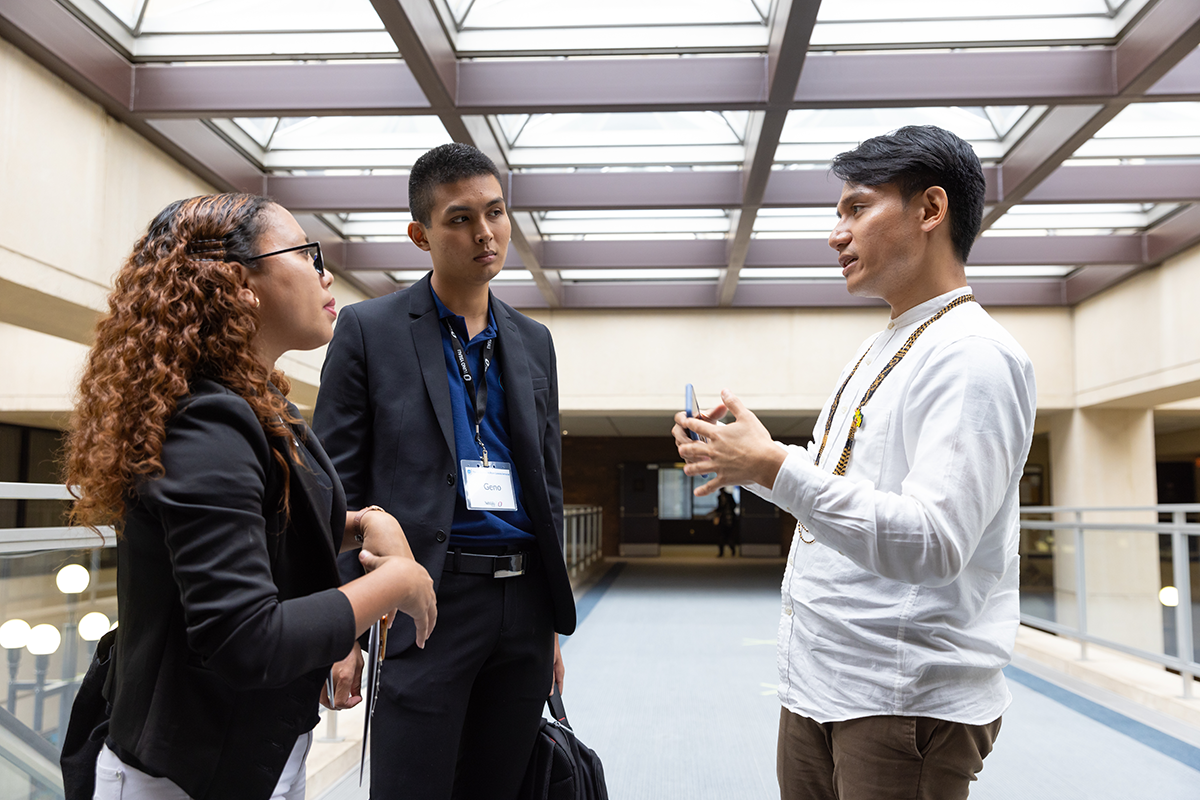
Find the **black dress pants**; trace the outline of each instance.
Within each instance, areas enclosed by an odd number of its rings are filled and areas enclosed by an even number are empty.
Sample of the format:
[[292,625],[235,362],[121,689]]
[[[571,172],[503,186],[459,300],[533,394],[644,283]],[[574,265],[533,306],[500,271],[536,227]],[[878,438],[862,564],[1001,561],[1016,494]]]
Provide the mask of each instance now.
[[381,677],[380,694],[371,728],[371,797],[375,800],[512,800],[519,790],[551,686],[554,636],[552,611],[543,573],[535,557],[530,571],[512,579],[444,571],[437,591],[438,619],[424,649],[413,646],[385,661]]

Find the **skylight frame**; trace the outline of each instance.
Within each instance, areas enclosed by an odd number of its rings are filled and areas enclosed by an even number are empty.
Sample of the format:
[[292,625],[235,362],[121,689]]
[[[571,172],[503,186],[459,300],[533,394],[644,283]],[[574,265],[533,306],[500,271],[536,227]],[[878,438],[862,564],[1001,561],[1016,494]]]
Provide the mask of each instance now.
[[[1047,11],[1057,3],[1079,5],[1077,0],[1010,0],[1002,8],[996,4],[969,5],[955,0],[927,0],[919,4],[899,5],[888,0],[826,0],[821,5],[810,43],[810,52],[825,50],[840,51],[893,49],[1035,47],[1114,45],[1150,0],[1125,0],[1114,12],[1109,4],[1100,0],[1091,3],[1093,13],[1076,13]],[[855,15],[844,14],[846,8],[854,9]]]

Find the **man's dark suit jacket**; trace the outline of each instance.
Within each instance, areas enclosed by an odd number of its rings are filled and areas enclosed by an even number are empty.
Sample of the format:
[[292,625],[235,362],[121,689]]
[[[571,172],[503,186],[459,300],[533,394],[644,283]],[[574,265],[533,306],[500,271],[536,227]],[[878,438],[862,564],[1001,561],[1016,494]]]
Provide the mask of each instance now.
[[332,465],[311,433],[302,445],[331,480],[302,465],[289,468],[290,518],[279,511],[285,480],[274,455],[286,444],[267,437],[248,403],[232,391],[212,381],[195,380],[168,425],[162,452],[163,476],[140,484],[118,543],[118,596],[121,616],[116,651],[104,693],[112,705],[109,737],[132,766],[169,778],[197,800],[266,800],[272,792],[298,736],[316,725],[318,696],[330,666],[351,651],[355,632],[353,608],[339,586],[336,557],[345,522],[345,500]]
[[[415,557],[439,585],[455,509],[458,475],[448,377],[441,336],[442,328],[427,276],[405,290],[346,307],[341,313],[324,363],[313,425],[344,483],[350,509],[378,503],[400,520]],[[557,632],[572,633],[576,624],[575,607],[561,547],[562,528],[561,441],[559,430],[556,360],[549,330],[491,296],[491,307],[498,330],[498,359],[507,401],[513,457],[546,576]],[[400,653],[414,641],[412,620],[401,614],[388,639],[388,654]],[[343,577],[359,565],[343,557]]]

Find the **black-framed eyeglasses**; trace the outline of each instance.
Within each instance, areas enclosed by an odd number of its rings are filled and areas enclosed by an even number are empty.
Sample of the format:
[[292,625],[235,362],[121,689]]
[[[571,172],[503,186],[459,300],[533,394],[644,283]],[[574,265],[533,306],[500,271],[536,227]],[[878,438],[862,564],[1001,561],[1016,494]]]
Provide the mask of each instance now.
[[253,261],[276,255],[303,250],[309,250],[313,263],[314,268],[321,277],[325,276],[325,268],[319,242],[311,242],[247,258],[246,261]]

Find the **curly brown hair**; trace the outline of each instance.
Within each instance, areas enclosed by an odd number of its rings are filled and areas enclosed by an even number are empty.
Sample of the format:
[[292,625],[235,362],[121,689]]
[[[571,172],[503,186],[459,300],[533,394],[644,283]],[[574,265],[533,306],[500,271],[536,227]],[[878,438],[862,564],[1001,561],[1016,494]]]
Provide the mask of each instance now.
[[119,529],[139,481],[163,474],[161,456],[168,421],[194,378],[208,378],[224,385],[248,401],[268,437],[282,437],[292,459],[272,450],[286,473],[295,455],[290,424],[300,423],[284,399],[291,386],[280,371],[268,372],[251,349],[258,324],[257,310],[238,295],[244,284],[238,264],[248,265],[266,225],[264,211],[275,203],[265,197],[228,192],[176,201],[158,214],[116,276],[107,315],[98,323],[79,387],[72,428],[67,437],[65,480],[77,498],[70,513],[70,523],[93,528],[112,523]]

